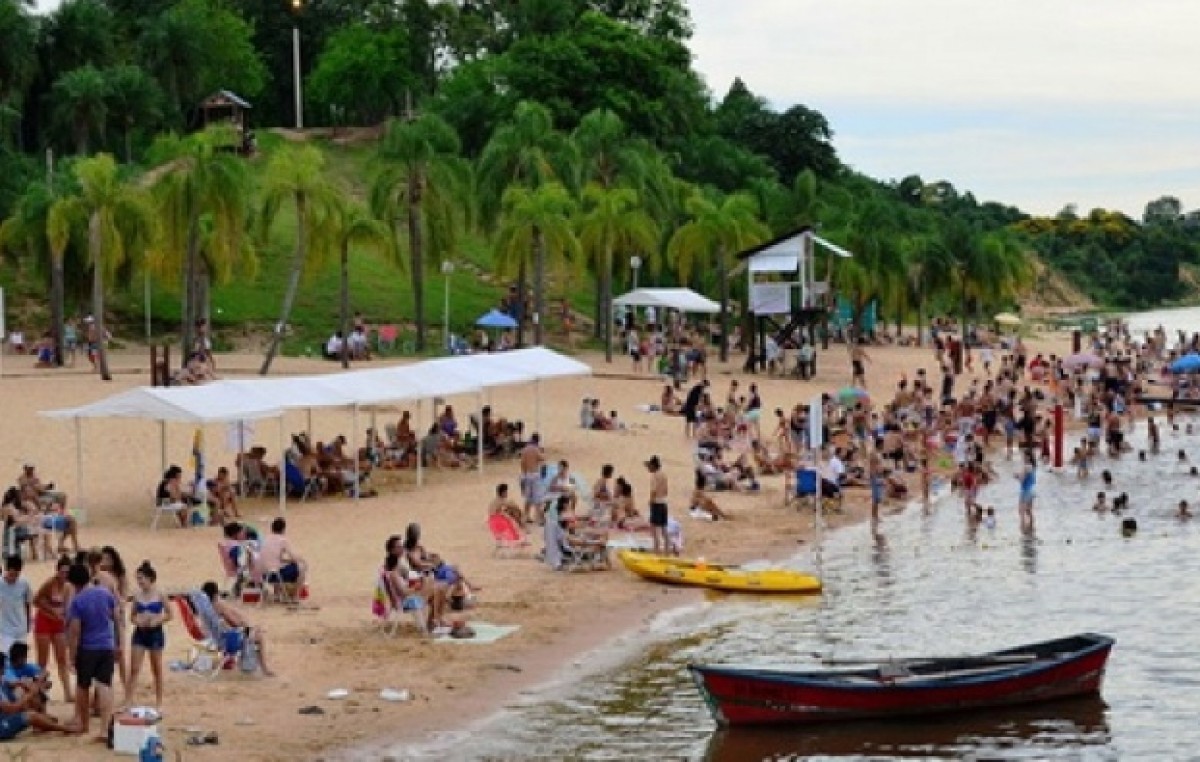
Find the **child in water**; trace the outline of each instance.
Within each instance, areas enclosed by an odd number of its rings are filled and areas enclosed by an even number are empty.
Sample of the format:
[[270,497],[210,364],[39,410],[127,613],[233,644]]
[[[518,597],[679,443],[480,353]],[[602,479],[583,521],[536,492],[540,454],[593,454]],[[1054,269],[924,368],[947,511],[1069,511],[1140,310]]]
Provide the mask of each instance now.
[[996,528],[996,519],[994,507],[989,506],[986,509],[983,521],[984,527],[993,532]]
[[1177,517],[1180,519],[1188,519],[1192,517],[1192,515],[1190,511],[1188,502],[1185,500],[1181,500],[1178,505]]
[[1105,492],[1098,492],[1096,501],[1093,506],[1093,510],[1097,512],[1106,512],[1109,508]]

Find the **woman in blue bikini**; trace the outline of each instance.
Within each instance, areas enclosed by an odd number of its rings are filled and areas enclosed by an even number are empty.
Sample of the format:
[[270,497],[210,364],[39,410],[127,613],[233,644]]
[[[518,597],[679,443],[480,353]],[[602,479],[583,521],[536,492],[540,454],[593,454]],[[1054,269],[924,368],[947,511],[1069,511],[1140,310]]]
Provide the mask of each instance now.
[[128,706],[132,701],[144,657],[148,652],[155,693],[155,707],[161,707],[163,692],[163,677],[162,656],[165,645],[165,623],[172,619],[171,610],[166,599],[156,587],[156,572],[147,560],[135,571],[138,587],[132,598],[131,619],[132,626],[130,671],[124,703]]

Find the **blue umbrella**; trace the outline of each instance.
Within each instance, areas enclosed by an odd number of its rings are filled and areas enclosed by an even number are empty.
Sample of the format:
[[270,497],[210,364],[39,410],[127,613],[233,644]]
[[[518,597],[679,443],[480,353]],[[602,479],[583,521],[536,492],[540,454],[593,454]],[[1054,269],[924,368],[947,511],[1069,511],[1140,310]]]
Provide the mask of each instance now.
[[518,325],[516,320],[510,316],[495,309],[493,309],[476,321],[476,326],[487,328],[498,328],[507,329],[516,328]]
[[1190,353],[1176,360],[1169,366],[1172,373],[1181,374],[1200,373],[1200,354],[1194,353]]

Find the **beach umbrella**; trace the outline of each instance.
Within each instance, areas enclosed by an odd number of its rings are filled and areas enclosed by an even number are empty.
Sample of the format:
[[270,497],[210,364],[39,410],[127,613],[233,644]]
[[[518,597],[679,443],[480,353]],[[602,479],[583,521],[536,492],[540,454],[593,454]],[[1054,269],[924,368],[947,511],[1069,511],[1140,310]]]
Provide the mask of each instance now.
[[1023,323],[1020,317],[1012,313],[1003,312],[994,316],[994,320],[998,325],[1015,326]]
[[1104,359],[1092,353],[1082,352],[1066,356],[1062,362],[1064,369],[1072,371],[1086,367],[1101,368],[1105,363]]
[[1172,373],[1177,374],[1183,374],[1200,373],[1200,354],[1194,353],[1189,353],[1172,362],[1169,368]]
[[860,402],[865,404],[869,404],[870,400],[868,392],[864,389],[857,387],[845,387],[838,392],[837,397],[840,403],[848,406]]
[[511,329],[517,328],[518,324],[516,320],[510,316],[496,309],[492,309],[476,321],[475,325],[484,328]]

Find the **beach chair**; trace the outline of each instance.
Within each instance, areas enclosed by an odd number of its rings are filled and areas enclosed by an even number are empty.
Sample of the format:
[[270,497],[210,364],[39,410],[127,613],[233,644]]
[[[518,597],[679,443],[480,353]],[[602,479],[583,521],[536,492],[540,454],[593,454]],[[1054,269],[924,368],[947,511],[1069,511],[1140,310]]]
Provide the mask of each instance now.
[[278,486],[277,482],[266,477],[261,459],[243,456],[241,463],[241,474],[244,491],[247,497],[251,497],[256,494],[261,497],[277,494]]
[[179,613],[179,618],[191,642],[189,649],[187,662],[191,673],[209,678],[215,678],[226,665],[219,640],[209,637],[204,628],[199,621],[190,596],[180,595],[172,598]]
[[819,498],[820,488],[820,480],[818,472],[813,469],[800,468],[795,471],[791,484],[791,488],[786,494],[786,505],[790,506],[794,502],[798,504],[798,508],[803,508],[807,505],[811,505],[815,509],[816,503]]
[[521,529],[510,516],[500,513],[489,515],[487,525],[494,542],[493,556],[500,557],[512,557],[530,546],[530,542]]
[[311,477],[306,479],[301,473],[298,466],[289,460],[285,467],[285,479],[289,497],[297,497],[301,502],[305,502],[309,497],[316,497],[320,495],[321,489],[320,477]]
[[380,627],[382,633],[391,636],[395,635],[402,621],[410,616],[418,631],[423,635],[429,635],[425,617],[425,601],[421,596],[402,591],[395,590],[382,570],[377,577],[371,605],[371,611]]
[[160,520],[164,514],[170,514],[170,522],[177,522],[177,512],[189,506],[182,503],[175,503],[168,500],[161,501],[157,499],[157,491],[152,489],[150,493],[153,510],[151,525],[151,530],[156,530]]
[[240,597],[242,589],[251,581],[251,553],[241,542],[224,539],[217,543],[217,550],[227,586],[234,598]]

